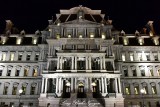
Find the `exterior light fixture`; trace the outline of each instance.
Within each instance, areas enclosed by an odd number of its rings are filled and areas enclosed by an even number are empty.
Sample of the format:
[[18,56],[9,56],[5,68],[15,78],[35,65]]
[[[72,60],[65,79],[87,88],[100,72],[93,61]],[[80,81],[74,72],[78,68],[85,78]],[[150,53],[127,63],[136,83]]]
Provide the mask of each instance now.
[[67,86],[69,87],[71,85],[70,82],[67,82],[66,85]]
[[105,34],[102,34],[102,39],[105,39]]
[[90,84],[93,86],[96,86],[96,83],[94,82]]

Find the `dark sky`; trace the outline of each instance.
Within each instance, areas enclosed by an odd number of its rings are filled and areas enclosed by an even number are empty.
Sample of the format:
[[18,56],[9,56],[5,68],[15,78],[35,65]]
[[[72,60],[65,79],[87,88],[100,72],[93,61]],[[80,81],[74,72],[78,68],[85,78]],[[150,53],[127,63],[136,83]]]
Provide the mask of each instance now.
[[141,30],[149,20],[153,20],[156,33],[160,35],[160,1],[158,0],[0,0],[0,33],[2,33],[5,28],[5,20],[10,19],[19,30],[23,30],[23,29],[28,33],[34,33],[37,29],[42,30],[46,28],[48,24],[48,20],[53,16],[55,20],[55,15],[57,12],[58,14],[60,9],[69,9],[76,6],[82,5],[88,7],[92,9],[98,9],[102,10],[102,13],[106,14],[106,20],[108,15],[113,21],[113,25],[114,25],[116,29],[121,30],[123,29],[127,33],[134,33],[136,29],[137,30]]

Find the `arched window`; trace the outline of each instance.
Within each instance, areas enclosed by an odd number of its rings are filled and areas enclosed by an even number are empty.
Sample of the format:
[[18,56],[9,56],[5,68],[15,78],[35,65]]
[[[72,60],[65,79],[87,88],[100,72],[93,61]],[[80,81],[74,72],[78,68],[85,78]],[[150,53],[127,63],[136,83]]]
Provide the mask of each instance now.
[[128,75],[128,70],[127,66],[123,66],[122,68],[123,70],[124,76],[127,77]]
[[25,66],[24,71],[24,76],[28,76],[29,71],[30,67],[29,66]]
[[26,93],[26,91],[28,83],[23,83],[22,86],[22,91],[23,89],[22,95],[25,95]]
[[11,73],[13,66],[9,66],[8,65],[7,70],[6,76],[11,76]]
[[5,83],[4,86],[3,95],[7,95],[8,94],[8,90],[10,83]]
[[126,83],[128,84],[125,84],[125,94],[130,95],[131,94],[130,89],[130,84]]
[[157,75],[160,76],[160,66],[155,66],[155,67],[157,71]]
[[13,83],[12,94],[12,95],[16,95],[18,87],[18,83]]
[[146,82],[144,82],[142,83],[142,87],[144,90],[144,94],[148,94],[148,86]]
[[137,73],[136,66],[131,66],[132,74],[133,76],[137,76]]
[[137,94],[135,95],[139,94],[139,84],[137,83],[133,83],[134,87],[134,94]]
[[5,66],[0,66],[0,76],[2,76],[3,70]]
[[30,94],[33,95],[35,94],[37,83],[32,83],[31,86]]
[[143,66],[139,66],[140,71],[141,75],[141,76],[145,76],[145,67]]
[[151,84],[151,88],[152,94],[157,94],[156,84],[153,82],[151,83],[149,84]]
[[154,76],[153,70],[153,66],[148,66],[147,69],[148,67],[148,71],[150,76]]
[[19,76],[20,74],[21,66],[16,66],[15,76]]

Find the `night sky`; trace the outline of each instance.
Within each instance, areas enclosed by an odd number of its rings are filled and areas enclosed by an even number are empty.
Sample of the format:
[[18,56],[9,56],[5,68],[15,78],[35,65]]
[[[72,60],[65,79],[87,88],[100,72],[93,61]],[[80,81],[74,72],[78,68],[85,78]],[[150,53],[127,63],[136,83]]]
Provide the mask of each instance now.
[[158,0],[0,0],[0,33],[4,33],[3,32],[5,28],[5,20],[11,19],[15,27],[17,27],[20,31],[24,29],[27,33],[34,33],[37,29],[42,30],[46,28],[48,24],[48,20],[52,18],[55,20],[55,15],[57,12],[58,14],[60,9],[69,9],[76,6],[82,5],[92,9],[97,9],[102,10],[102,13],[106,14],[106,20],[108,15],[111,20],[113,20],[113,23],[114,27],[118,30],[122,30],[122,29],[127,33],[134,33],[136,29],[137,30],[141,30],[146,24],[149,20],[153,20],[156,33],[156,34],[160,34],[160,1]]

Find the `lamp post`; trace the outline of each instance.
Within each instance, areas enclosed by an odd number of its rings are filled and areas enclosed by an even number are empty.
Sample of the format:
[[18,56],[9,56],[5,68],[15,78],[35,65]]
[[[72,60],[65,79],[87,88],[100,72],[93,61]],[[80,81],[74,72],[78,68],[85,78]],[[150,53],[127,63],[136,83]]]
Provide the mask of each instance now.
[[19,107],[21,106],[20,103],[21,93],[22,95],[23,90],[21,88],[19,91]]
[[142,107],[145,107],[144,103],[144,99],[143,98],[144,98],[145,90],[143,89],[139,90],[141,91],[142,97],[143,102],[142,103]]

